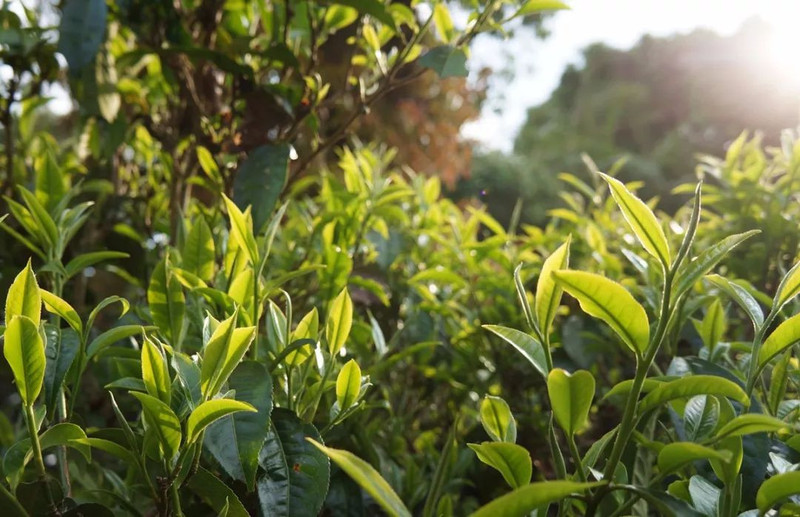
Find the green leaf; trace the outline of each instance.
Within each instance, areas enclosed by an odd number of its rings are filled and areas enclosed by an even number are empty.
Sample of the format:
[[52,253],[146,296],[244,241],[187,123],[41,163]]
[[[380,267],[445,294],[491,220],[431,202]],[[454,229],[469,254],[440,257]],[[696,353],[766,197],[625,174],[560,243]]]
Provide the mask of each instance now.
[[255,336],[255,327],[235,328],[235,322],[238,317],[238,310],[234,315],[220,323],[211,336],[204,350],[201,374],[201,390],[205,398],[210,398],[218,392],[244,356]]
[[775,357],[787,349],[800,340],[800,314],[797,314],[782,322],[778,327],[776,327],[764,342],[759,352],[758,362],[760,367],[764,367]]
[[311,443],[326,455],[344,471],[365,491],[380,505],[387,514],[393,517],[411,517],[411,513],[406,507],[391,487],[370,464],[347,451],[327,447],[309,438]]
[[253,223],[250,214],[250,210],[241,211],[236,204],[226,196],[222,195],[224,200],[228,214],[231,228],[230,235],[236,242],[241,249],[245,252],[248,259],[251,264],[256,265],[259,263],[259,256],[256,242],[253,230]]
[[277,408],[272,413],[272,425],[259,459],[260,464],[264,471],[257,484],[262,513],[279,516],[310,515],[318,515],[327,493],[330,476],[330,464],[327,457],[306,440],[322,441],[314,425],[304,423],[292,412],[285,409]]
[[698,331],[703,341],[708,348],[713,348],[718,344],[723,335],[727,325],[724,309],[719,298],[715,298],[707,310],[705,315],[699,326]]
[[71,366],[80,349],[80,338],[75,331],[68,329],[62,330],[50,325],[45,325],[46,342],[45,353],[46,361],[44,381],[45,397],[45,404],[51,413],[56,407],[59,389],[62,385]]
[[138,463],[136,457],[131,451],[115,442],[109,440],[97,438],[78,438],[69,440],[69,445],[74,446],[80,446],[96,448],[114,456],[122,460],[130,466],[136,466]]
[[63,7],[59,33],[58,51],[66,58],[71,73],[76,74],[83,68],[93,61],[105,38],[106,28],[107,7],[104,0],[68,0]]
[[215,255],[215,246],[212,232],[207,223],[203,217],[197,217],[188,234],[181,254],[183,261],[183,268],[206,282],[212,281],[214,275]]
[[466,65],[466,53],[460,48],[456,48],[449,45],[441,45],[433,48],[419,58],[419,64],[424,67],[434,70],[441,78],[456,77],[465,77],[469,74]]
[[122,318],[127,313],[130,308],[129,302],[124,298],[114,295],[112,295],[105,298],[92,309],[86,322],[86,327],[89,328],[93,327],[96,317],[107,307],[115,303],[118,303],[122,306],[118,318]]
[[638,355],[644,353],[648,345],[649,339],[649,322],[644,309],[623,286],[600,275],[581,271],[562,270],[551,274],[567,292],[578,300],[582,309],[590,315],[603,320],[617,333],[626,345]]
[[340,29],[348,26],[355,22],[359,18],[359,14],[356,9],[349,7],[337,5],[331,5],[327,10],[325,14],[325,26],[327,30],[333,33]]
[[551,272],[568,268],[569,262],[569,250],[571,238],[567,237],[567,241],[563,244],[544,261],[537,285],[535,303],[535,312],[542,335],[546,337],[550,334],[551,326],[562,297],[562,289],[551,276]]
[[480,405],[480,419],[484,429],[493,441],[515,443],[517,434],[516,422],[507,403],[502,398],[494,396],[486,395]]
[[760,487],[756,496],[756,503],[759,511],[763,513],[772,508],[780,502],[788,498],[793,495],[800,494],[800,472],[794,471],[776,475],[765,481]]
[[433,15],[434,27],[435,25],[437,33],[443,43],[449,43],[454,39],[455,33],[455,28],[447,5],[443,3],[438,3],[434,6]]
[[716,476],[727,485],[735,482],[738,477],[742,465],[744,449],[742,439],[739,435],[725,438],[715,444],[716,450],[725,453],[729,455],[728,459],[709,458],[709,461]]
[[152,318],[155,324],[166,338],[171,346],[179,349],[178,343],[181,337],[185,308],[185,298],[180,283],[174,275],[170,272],[165,259],[159,262],[152,273],[147,293],[147,298]]
[[205,147],[201,146],[196,146],[196,152],[197,158],[202,170],[213,180],[221,184],[223,181],[220,175],[218,166],[209,150]]
[[549,11],[571,9],[568,5],[558,0],[527,0],[515,14],[514,17],[521,16],[526,16],[543,12]]
[[349,335],[352,326],[353,316],[353,304],[346,287],[339,294],[331,304],[326,324],[326,337],[329,352],[332,356],[336,355],[345,344]]
[[775,293],[773,304],[773,310],[778,311],[787,303],[797,296],[800,291],[800,262],[798,262],[783,277]]
[[715,438],[718,440],[727,437],[732,437],[764,432],[774,432],[792,427],[784,421],[768,415],[753,413],[748,413],[737,416],[728,422],[717,431]]
[[52,249],[57,249],[60,235],[57,227],[53,219],[42,204],[36,198],[34,194],[22,186],[18,186],[19,191],[31,215],[36,222],[37,226],[42,232]]
[[468,444],[482,462],[494,468],[500,472],[508,484],[513,488],[518,488],[529,483],[532,475],[532,461],[529,452],[524,448],[513,443],[495,442],[484,442],[480,444]]
[[241,411],[256,412],[257,410],[251,404],[237,400],[227,399],[215,399],[204,402],[191,412],[188,419],[186,429],[186,443],[191,444],[199,437],[203,430],[212,423],[230,414]]
[[689,289],[712,269],[731,251],[745,240],[759,232],[759,230],[752,230],[739,234],[731,235],[714,245],[706,249],[691,261],[686,263],[679,271],[674,282],[675,288],[675,298],[679,297]]
[[123,252],[113,251],[100,251],[94,252],[80,254],[68,262],[65,267],[67,278],[70,278],[87,268],[101,262],[109,260],[124,258],[128,258],[129,254]]
[[64,196],[66,192],[65,178],[68,176],[63,173],[57,163],[53,152],[49,150],[35,162],[36,172],[36,178],[35,193],[36,197],[45,208],[47,210],[52,213],[53,209]]
[[[538,324],[534,318],[530,305],[528,302],[527,293],[525,289],[520,275],[523,264],[521,263],[516,266],[514,273],[515,288],[519,302],[523,310],[527,322],[531,330],[538,332]],[[545,371],[543,375],[547,375]]]
[[528,484],[496,499],[480,508],[475,512],[470,517],[524,516],[538,508],[552,503],[561,501],[571,496],[581,494],[603,483],[583,483],[568,481],[546,481]]
[[720,417],[720,403],[716,397],[707,395],[699,395],[691,398],[684,409],[684,426],[687,440],[698,442],[706,438],[713,432],[716,427]]
[[233,188],[233,200],[240,209],[244,210],[248,205],[252,206],[253,226],[257,233],[269,220],[287,180],[290,150],[289,144],[277,144],[275,145],[261,145],[250,152],[245,160],[240,165],[235,176]]
[[363,14],[368,14],[388,27],[393,28],[395,27],[394,19],[384,3],[380,0],[332,0],[330,3],[352,7],[356,9]]
[[142,405],[148,429],[152,429],[158,441],[162,456],[169,461],[173,459],[180,446],[182,435],[180,421],[171,408],[160,400],[156,398],[146,394],[138,392],[131,392],[130,394],[139,400]]
[[646,204],[627,189],[623,183],[603,173],[599,173],[608,184],[612,195],[632,230],[647,252],[659,260],[665,270],[670,269],[671,259],[669,245],[663,230],[656,217]]
[[[221,516],[228,517],[250,517],[250,515],[244,507],[235,492],[213,474],[202,467],[199,467],[198,471],[186,481],[187,486],[194,492],[210,507]],[[225,509],[225,513],[221,512]]]
[[737,384],[721,377],[710,375],[692,375],[665,383],[651,391],[639,404],[639,413],[642,414],[657,407],[662,404],[672,400],[700,395],[713,395],[729,397],[746,406],[749,406],[749,398],[743,389]]
[[545,379],[548,372],[545,354],[542,344],[537,341],[533,336],[515,329],[510,328],[497,325],[482,325],[482,327],[490,331],[503,339],[521,353]]
[[206,429],[204,445],[209,449],[225,471],[232,477],[246,482],[250,491],[254,489],[258,464],[259,455],[267,435],[269,427],[269,419],[272,408],[272,379],[263,364],[252,361],[244,361],[235,370],[229,380],[229,388],[235,391],[237,399],[248,403],[257,409],[257,412],[239,412],[215,422]]
[[44,379],[46,361],[45,356],[44,343],[37,326],[28,316],[14,315],[8,323],[5,331],[3,353],[12,370],[19,394],[24,404],[28,406],[32,405],[40,393]]
[[72,444],[72,440],[86,438],[86,435],[82,428],[74,424],[68,423],[60,423],[51,427],[41,434],[39,438],[41,448],[43,451],[53,447],[62,446],[71,446],[82,454],[87,461],[91,461],[91,451],[90,447],[80,444]]
[[665,445],[658,454],[657,464],[662,476],[682,468],[686,464],[699,460],[712,458],[716,458],[725,461],[730,460],[731,453],[720,452],[708,447],[698,444],[690,442],[676,442]]
[[124,325],[112,328],[104,332],[98,336],[91,342],[87,348],[87,360],[92,358],[97,354],[109,346],[117,342],[135,335],[139,335],[143,333],[147,327],[139,325]]
[[74,308],[61,298],[46,290],[40,289],[40,294],[46,310],[64,319],[78,334],[82,334],[83,329],[81,320]]
[[6,298],[5,313],[5,323],[7,327],[14,316],[24,316],[28,318],[38,327],[41,319],[41,292],[32,269],[30,259],[25,268],[17,275],[9,288]]
[[753,323],[755,330],[759,329],[764,324],[764,317],[763,312],[759,304],[756,300],[746,289],[722,276],[715,274],[705,276],[705,279],[727,294],[733,300],[745,311]]
[[338,375],[336,383],[336,395],[340,410],[343,411],[351,407],[357,399],[360,391],[361,383],[361,369],[355,360],[353,358],[343,366]]
[[142,377],[148,394],[159,399],[169,406],[171,399],[171,380],[169,375],[167,363],[162,351],[161,347],[156,345],[151,339],[145,336],[141,352],[141,363]]
[[562,369],[556,368],[551,371],[547,379],[547,387],[553,413],[556,420],[568,436],[572,436],[586,424],[594,395],[595,391],[595,380],[589,371],[579,370],[571,374]]

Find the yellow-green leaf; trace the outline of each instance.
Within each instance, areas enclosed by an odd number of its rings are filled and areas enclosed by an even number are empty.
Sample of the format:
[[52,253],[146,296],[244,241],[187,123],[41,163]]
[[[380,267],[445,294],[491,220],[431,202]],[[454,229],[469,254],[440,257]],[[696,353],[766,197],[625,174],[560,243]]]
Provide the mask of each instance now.
[[136,392],[129,393],[141,402],[146,421],[148,428],[153,430],[158,440],[159,447],[163,456],[170,462],[179,449],[182,435],[180,421],[170,407],[158,399],[144,393]]
[[556,420],[568,436],[572,436],[586,424],[594,395],[595,391],[595,380],[589,371],[579,370],[571,374],[560,368],[555,368],[549,374],[547,380],[547,387],[553,413]]
[[198,215],[188,234],[181,254],[183,261],[183,268],[192,273],[204,281],[209,283],[213,278],[214,274],[215,254],[215,246],[212,233],[204,217]]
[[41,319],[41,308],[42,304],[40,290],[38,285],[29,260],[25,268],[17,275],[9,288],[6,298],[5,313],[5,324],[8,326],[13,316],[24,316],[28,318],[38,327]]
[[153,321],[172,346],[177,347],[182,333],[185,310],[185,299],[180,282],[172,273],[165,258],[158,263],[152,273],[147,292],[147,299]]
[[657,463],[662,475],[670,473],[681,468],[685,465],[694,461],[705,459],[714,458],[726,461],[732,456],[728,451],[721,452],[699,444],[691,442],[676,442],[668,444],[662,448],[658,455]]
[[608,183],[612,195],[632,230],[647,252],[657,258],[666,270],[671,266],[671,258],[669,245],[663,230],[656,217],[647,205],[627,189],[622,182],[600,172],[601,177]]
[[713,395],[729,397],[746,406],[749,405],[749,399],[746,393],[738,384],[721,377],[709,375],[693,375],[674,380],[663,384],[652,390],[640,403],[639,412],[644,413],[672,400],[700,395]]
[[494,396],[487,395],[483,400],[480,406],[480,419],[485,431],[494,441],[514,443],[517,435],[516,422],[508,405],[502,398]]
[[794,471],[776,475],[765,481],[760,487],[756,496],[756,503],[759,511],[763,513],[772,508],[779,503],[793,495],[800,494],[800,472]]
[[78,314],[72,306],[63,299],[48,291],[40,288],[40,295],[46,310],[51,313],[55,314],[63,319],[80,335],[83,328],[81,320]]
[[776,291],[773,304],[773,310],[778,310],[800,293],[800,262],[797,262],[786,274],[781,281]]
[[574,495],[579,495],[594,487],[601,485],[603,483],[582,483],[570,481],[546,481],[528,484],[498,498],[480,508],[476,512],[472,513],[471,517],[525,516],[539,507],[563,500]]
[[388,515],[394,517],[411,517],[411,513],[406,507],[391,487],[371,465],[348,451],[331,448],[325,446],[310,438],[305,438],[326,455],[346,473],[381,506]]
[[764,366],[773,358],[800,340],[800,314],[796,314],[783,322],[777,327],[772,332],[764,342],[759,352],[758,362],[760,367]]
[[546,338],[549,334],[552,323],[561,300],[562,290],[552,277],[551,272],[568,268],[569,260],[570,236],[566,242],[553,252],[544,262],[537,284],[535,303],[535,311],[541,333]]
[[250,207],[242,213],[233,201],[223,194],[223,196],[228,213],[231,227],[230,232],[232,237],[245,252],[248,260],[254,265],[259,263],[259,256],[253,230],[252,220],[250,216]]
[[361,369],[355,360],[351,358],[342,368],[338,375],[336,383],[336,395],[340,410],[343,411],[351,407],[355,402],[358,397],[361,385]]
[[353,303],[347,290],[345,287],[334,300],[331,305],[326,324],[326,338],[330,354],[335,355],[344,345],[347,339],[351,329],[353,317]]
[[25,405],[32,405],[40,393],[44,379],[46,361],[45,356],[44,343],[37,326],[28,316],[14,315],[5,329],[3,353],[10,366],[21,398]]
[[171,380],[169,377],[168,369],[166,360],[160,348],[149,337],[145,336],[141,352],[141,360],[142,378],[148,393],[169,405],[171,398]]
[[197,439],[205,428],[215,421],[227,415],[241,411],[254,412],[257,410],[250,404],[245,402],[229,399],[215,399],[204,402],[194,409],[187,420],[186,433],[186,443],[191,444]]
[[551,273],[557,282],[571,295],[578,300],[582,309],[589,314],[606,322],[619,336],[627,346],[637,354],[643,354],[649,343],[649,323],[645,310],[622,285],[597,274],[580,271],[563,270]]
[[482,462],[498,470],[509,485],[514,489],[530,483],[532,472],[532,462],[530,454],[526,449],[513,443],[497,442],[484,442],[480,444],[468,444]]
[[734,436],[742,436],[750,434],[765,432],[774,432],[791,427],[790,425],[779,419],[768,415],[753,413],[749,413],[737,416],[720,428],[717,432],[715,438],[718,439]]

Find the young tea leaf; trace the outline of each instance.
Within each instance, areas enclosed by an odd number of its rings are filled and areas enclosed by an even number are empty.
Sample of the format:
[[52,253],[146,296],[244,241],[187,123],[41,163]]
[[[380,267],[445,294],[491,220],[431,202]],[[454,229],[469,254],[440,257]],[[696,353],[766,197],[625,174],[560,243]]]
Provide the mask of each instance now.
[[547,367],[547,362],[543,346],[533,336],[515,329],[510,328],[497,325],[483,325],[482,327],[490,331],[504,340],[521,353],[524,358],[528,360],[538,373],[539,372],[545,379],[549,371]]
[[171,461],[179,450],[182,434],[180,421],[171,408],[160,400],[156,398],[146,394],[138,392],[130,392],[130,394],[139,400],[142,406],[148,428],[153,430],[158,440],[159,447],[164,458]]
[[760,487],[756,496],[756,503],[760,512],[764,513],[792,495],[800,494],[800,472],[796,471],[776,475],[765,481]]
[[582,483],[570,481],[546,481],[528,484],[496,499],[480,508],[469,517],[523,516],[542,506],[561,501],[572,496],[581,494],[603,483],[598,482],[592,483]]
[[547,380],[548,395],[550,399],[552,410],[556,420],[568,436],[572,436],[584,426],[588,417],[595,391],[595,380],[589,371],[579,370],[571,374],[562,369],[556,368],[549,373]]
[[337,378],[336,385],[336,395],[340,410],[343,411],[351,407],[355,402],[358,397],[361,385],[361,369],[355,360],[351,358],[342,368]]
[[257,411],[251,404],[237,400],[227,399],[214,399],[201,404],[191,412],[187,421],[186,430],[186,443],[189,444],[193,443],[207,426],[219,419],[236,412],[242,411],[253,412]]
[[526,449],[513,443],[497,442],[484,442],[480,444],[468,444],[482,462],[498,470],[509,485],[514,489],[530,483],[532,472],[532,462],[530,454]]
[[347,290],[345,287],[334,300],[331,305],[326,324],[326,338],[328,345],[329,352],[333,357],[342,348],[347,340],[351,329],[353,318],[353,303]]
[[759,304],[756,300],[746,289],[722,276],[716,274],[706,275],[705,279],[724,292],[744,310],[751,320],[756,331],[764,324],[764,317],[763,312]]
[[650,392],[639,404],[639,412],[642,414],[672,400],[700,395],[713,395],[729,397],[746,406],[749,406],[749,398],[743,389],[737,384],[721,377],[710,375],[693,375],[684,377],[662,384]]
[[52,293],[40,288],[40,294],[46,310],[51,313],[63,318],[79,335],[82,334],[83,329],[81,320],[74,308],[61,298]]
[[27,316],[13,315],[5,328],[3,353],[11,368],[22,402],[27,406],[31,406],[37,398],[40,392],[44,381],[45,367],[46,360],[43,340],[35,323]]
[[668,444],[662,448],[658,455],[657,463],[661,474],[665,475],[677,470],[690,463],[699,460],[713,458],[724,460],[729,460],[732,454],[717,451],[709,447],[690,442],[677,442]]
[[569,257],[570,237],[544,261],[537,285],[535,304],[535,311],[541,333],[546,340],[549,335],[552,323],[561,300],[562,289],[554,280],[550,274],[554,271],[567,269],[569,264]]
[[9,288],[6,298],[5,313],[5,323],[7,327],[14,316],[24,316],[28,318],[38,327],[41,319],[41,292],[32,269],[30,259],[25,268],[17,275]]
[[484,429],[493,441],[514,443],[516,440],[516,422],[507,403],[502,398],[494,396],[487,395],[483,400],[480,407],[480,419]]
[[773,358],[799,341],[800,341],[800,314],[797,314],[784,321],[777,327],[772,332],[764,342],[759,352],[758,362],[760,368],[766,366]]
[[169,374],[166,360],[160,347],[155,344],[151,339],[145,336],[141,352],[141,364],[142,376],[147,392],[152,396],[157,398],[169,406],[171,397],[171,381]]

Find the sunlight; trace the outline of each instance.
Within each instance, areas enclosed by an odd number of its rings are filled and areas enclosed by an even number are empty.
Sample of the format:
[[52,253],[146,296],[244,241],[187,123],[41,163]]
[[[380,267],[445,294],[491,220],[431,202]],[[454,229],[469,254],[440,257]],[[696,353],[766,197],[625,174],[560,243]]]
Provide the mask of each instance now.
[[800,32],[793,22],[800,17],[800,11],[796,16],[790,17],[783,25],[776,25],[776,28],[768,45],[769,59],[774,66],[779,69],[786,79],[790,81],[800,89]]

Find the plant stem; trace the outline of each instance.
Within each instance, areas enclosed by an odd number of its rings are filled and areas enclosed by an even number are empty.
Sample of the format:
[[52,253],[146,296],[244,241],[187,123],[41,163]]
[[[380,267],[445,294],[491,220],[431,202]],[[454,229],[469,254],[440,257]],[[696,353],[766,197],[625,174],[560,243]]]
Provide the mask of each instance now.
[[567,438],[571,454],[575,463],[575,469],[579,479],[582,482],[586,482],[586,478],[581,459],[581,457],[574,438],[574,435],[568,435]]
[[180,498],[177,483],[173,482],[170,487],[170,498],[171,514],[176,517],[179,517],[183,515],[181,507]]
[[758,358],[766,333],[774,320],[777,316],[777,311],[772,310],[767,316],[764,322],[760,327],[754,338],[752,347],[746,387],[746,392],[750,397],[760,374],[762,369],[759,365],[759,360]]
[[47,478],[46,469],[43,460],[42,451],[37,429],[32,405],[25,405],[25,418],[33,452],[34,459],[39,478],[49,503],[52,515],[60,515],[47,482]]

